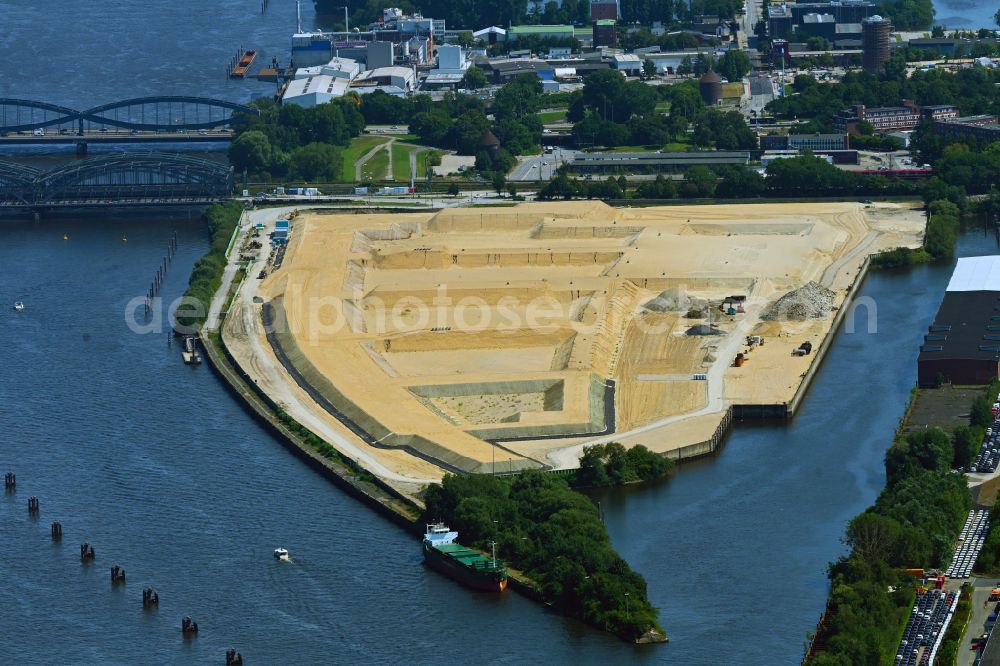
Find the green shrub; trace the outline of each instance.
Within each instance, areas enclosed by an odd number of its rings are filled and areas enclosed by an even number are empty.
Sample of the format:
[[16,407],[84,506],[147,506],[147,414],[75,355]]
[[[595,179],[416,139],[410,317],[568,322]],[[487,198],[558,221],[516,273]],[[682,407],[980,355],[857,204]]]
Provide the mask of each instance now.
[[652,629],[662,632],[657,621],[657,611],[648,600],[645,580],[615,552],[595,506],[587,497],[571,489],[562,477],[530,469],[510,478],[446,475],[442,482],[428,487],[425,496],[425,522],[443,520],[459,532],[462,543],[488,551],[492,540],[496,542],[498,555],[539,584],[546,599],[562,612],[632,641]]

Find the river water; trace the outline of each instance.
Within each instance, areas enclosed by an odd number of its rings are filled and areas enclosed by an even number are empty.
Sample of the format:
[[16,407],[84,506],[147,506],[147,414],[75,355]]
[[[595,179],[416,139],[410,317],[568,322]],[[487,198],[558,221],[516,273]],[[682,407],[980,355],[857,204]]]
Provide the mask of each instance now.
[[[915,360],[921,334],[940,302],[950,268],[926,267],[899,274],[874,274],[861,292],[878,303],[878,334],[840,334],[798,417],[789,426],[737,427],[719,457],[682,467],[673,480],[650,487],[600,495],[615,547],[646,579],[672,643],[638,650],[546,611],[516,595],[478,596],[423,568],[415,540],[332,486],[295,459],[243,412],[207,367],[186,368],[164,334],[138,335],[129,330],[123,313],[128,300],[144,293],[174,231],[181,241],[162,293],[168,300],[181,293],[193,262],[208,246],[196,212],[136,216],[102,212],[76,218],[0,222],[0,337],[7,351],[0,372],[0,470],[18,473],[18,491],[0,497],[0,662],[23,664],[221,663],[227,647],[238,647],[250,664],[383,663],[580,663],[795,664],[826,600],[825,565],[844,550],[839,540],[845,521],[870,503],[883,484],[882,457],[915,379]],[[294,21],[294,2],[273,0],[263,18],[253,0],[157,3],[134,0],[19,2],[0,0],[5,39],[0,40],[0,95],[42,99],[78,108],[147,94],[202,94],[241,101],[270,91],[268,84],[230,83],[221,75],[225,62],[241,43],[284,58]],[[960,242],[963,255],[995,252],[994,243],[980,233],[969,233]],[[150,584],[161,594],[158,610],[142,611],[140,590]],[[183,641],[178,625],[187,614],[202,626],[198,638]],[[127,585],[112,590],[108,576],[112,563],[126,568]],[[95,564],[81,565],[77,547],[87,540],[98,550]],[[291,549],[295,563],[279,565],[270,555],[277,545]],[[49,539],[49,522],[62,521],[65,536],[59,545]],[[31,494],[40,497],[41,516],[29,519],[25,504]],[[27,302],[22,314],[9,309],[14,299]]]
[[[18,473],[17,491],[0,497],[0,632],[7,663],[219,663],[228,646],[237,646],[250,663],[550,663],[793,663],[825,602],[825,564],[843,550],[838,540],[846,520],[869,504],[883,484],[882,457],[915,379],[915,358],[920,335],[939,303],[949,271],[945,266],[870,276],[861,294],[876,301],[878,333],[840,334],[799,415],[789,426],[737,427],[718,457],[684,466],[669,483],[600,495],[614,544],[645,577],[672,643],[638,650],[551,613],[513,593],[496,597],[470,593],[422,566],[416,541],[312,472],[248,417],[207,367],[189,368],[163,334],[136,335],[123,314],[130,299],[144,292],[175,230],[181,242],[162,293],[167,301],[181,293],[192,263],[207,247],[196,214],[126,216],[104,213],[84,217],[0,222],[0,333],[7,352],[0,368],[0,470]],[[991,241],[978,231],[962,238],[962,253],[993,252]],[[161,594],[159,610],[142,611],[140,590],[150,584]],[[202,625],[197,639],[182,640],[178,624],[188,614]],[[77,546],[86,540],[96,547],[97,562],[82,566]],[[127,584],[114,590],[108,580],[112,563],[126,568]],[[281,565],[270,556],[276,545],[291,549],[295,562]],[[54,545],[48,535],[52,519],[64,524],[63,542]],[[32,520],[25,509],[28,496],[39,496],[42,515]],[[27,310],[17,314],[6,304],[24,300]]]

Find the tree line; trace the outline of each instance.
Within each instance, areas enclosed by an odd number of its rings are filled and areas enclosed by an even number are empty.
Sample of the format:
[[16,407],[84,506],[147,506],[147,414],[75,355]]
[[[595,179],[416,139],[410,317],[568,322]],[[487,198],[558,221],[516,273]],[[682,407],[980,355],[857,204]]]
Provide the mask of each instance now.
[[238,201],[228,201],[220,204],[213,204],[206,209],[203,215],[210,238],[210,248],[193,266],[188,285],[183,296],[184,301],[175,311],[175,319],[178,326],[190,332],[204,324],[210,303],[221,284],[222,278],[227,262],[225,252],[243,211],[243,204]]
[[274,176],[302,180],[338,180],[342,175],[341,149],[364,130],[365,121],[358,109],[358,98],[353,94],[310,108],[304,108],[294,104],[278,106],[273,100],[264,98],[256,100],[251,104],[260,110],[260,116],[241,115],[233,122],[236,136],[228,151],[229,160],[236,170],[268,179]]
[[[983,398],[977,398],[971,411],[969,424],[954,430],[950,435],[938,428],[916,431],[896,439],[885,457],[887,484],[872,506],[849,522],[844,539],[851,551],[829,567],[831,586],[829,607],[834,609],[821,637],[827,648],[807,662],[812,666],[869,664],[873,666],[893,662],[902,628],[908,619],[914,595],[913,580],[899,570],[905,568],[945,567],[950,561],[956,539],[964,520],[973,504],[964,475],[953,472],[953,468],[966,466],[975,454],[984,435],[984,424],[993,422],[988,403],[983,411]],[[996,394],[996,385],[987,390]]]

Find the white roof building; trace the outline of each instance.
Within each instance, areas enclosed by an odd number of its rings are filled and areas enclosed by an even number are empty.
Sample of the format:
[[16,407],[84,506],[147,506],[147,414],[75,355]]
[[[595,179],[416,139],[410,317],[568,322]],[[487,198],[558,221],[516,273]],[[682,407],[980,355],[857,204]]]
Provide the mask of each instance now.
[[1000,291],[1000,254],[999,255],[985,256],[961,258],[958,261],[946,290],[948,292],[983,291]]
[[612,66],[616,69],[628,73],[639,73],[642,69],[642,62],[637,54],[616,54],[612,56]]
[[318,65],[310,67],[296,69],[293,79],[299,79],[317,76],[330,76],[336,78],[344,78],[350,80],[354,78],[362,71],[362,67],[358,61],[347,58],[334,58],[324,65]]
[[415,86],[415,75],[413,70],[406,67],[394,66],[392,67],[383,67],[365,71],[355,78],[352,85],[359,87],[393,86],[408,92],[413,90]]
[[334,98],[343,96],[349,88],[349,81],[345,78],[340,78],[324,75],[319,75],[290,81],[282,96],[282,104],[289,103],[305,108],[310,108],[329,101]]

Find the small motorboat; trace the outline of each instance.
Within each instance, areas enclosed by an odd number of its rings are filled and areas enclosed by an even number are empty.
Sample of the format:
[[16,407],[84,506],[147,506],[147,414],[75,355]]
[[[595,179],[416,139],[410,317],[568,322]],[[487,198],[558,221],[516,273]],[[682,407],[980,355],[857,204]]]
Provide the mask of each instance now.
[[26,308],[25,307],[24,303],[21,301],[16,301],[13,306],[14,310],[18,311],[22,311]]
[[277,560],[282,561],[289,561],[290,559],[289,553],[286,549],[278,547],[274,551],[274,556]]

